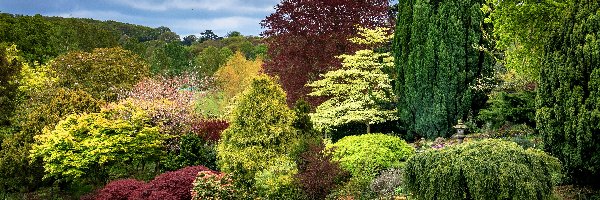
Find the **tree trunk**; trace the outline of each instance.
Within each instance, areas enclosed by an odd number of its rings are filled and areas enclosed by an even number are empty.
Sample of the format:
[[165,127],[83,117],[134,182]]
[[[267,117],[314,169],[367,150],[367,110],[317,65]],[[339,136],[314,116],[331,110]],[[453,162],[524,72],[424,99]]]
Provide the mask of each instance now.
[[367,127],[367,133],[368,135],[371,131],[371,128],[370,123],[366,123]]

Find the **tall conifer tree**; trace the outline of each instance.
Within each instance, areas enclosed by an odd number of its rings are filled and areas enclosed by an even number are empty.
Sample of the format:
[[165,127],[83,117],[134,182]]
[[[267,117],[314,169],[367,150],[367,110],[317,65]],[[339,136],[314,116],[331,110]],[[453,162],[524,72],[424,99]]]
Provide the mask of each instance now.
[[430,138],[451,136],[452,128],[458,119],[464,119],[475,114],[480,98],[481,93],[474,89],[478,80],[490,73],[492,60],[481,48],[486,42],[482,33],[482,24],[484,15],[480,8],[483,0],[408,0],[399,2],[399,8],[396,33],[394,41],[397,76],[396,88],[399,99],[398,107],[400,118],[409,133]]
[[575,0],[570,2],[568,10],[568,15],[563,17],[561,29],[554,31],[550,36],[550,42],[546,44],[544,64],[541,70],[538,90],[536,119],[538,129],[543,136],[546,150],[561,160],[571,181],[581,183],[600,182],[600,29],[600,3],[596,0]]

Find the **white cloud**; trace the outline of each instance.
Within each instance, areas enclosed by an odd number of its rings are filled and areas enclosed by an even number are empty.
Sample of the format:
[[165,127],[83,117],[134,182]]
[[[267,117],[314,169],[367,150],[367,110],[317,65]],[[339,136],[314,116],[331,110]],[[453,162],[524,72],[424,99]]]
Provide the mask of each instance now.
[[194,9],[201,10],[216,11],[233,12],[254,13],[271,12],[275,4],[263,2],[263,5],[255,5],[257,1],[250,4],[246,1],[238,0],[157,0],[113,0],[114,3],[128,6],[135,9],[150,11],[158,11],[181,10],[189,10]]

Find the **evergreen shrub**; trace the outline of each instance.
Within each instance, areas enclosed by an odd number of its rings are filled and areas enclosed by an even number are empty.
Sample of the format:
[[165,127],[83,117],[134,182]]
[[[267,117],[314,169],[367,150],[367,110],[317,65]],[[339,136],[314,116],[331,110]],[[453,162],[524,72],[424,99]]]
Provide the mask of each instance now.
[[411,156],[415,154],[415,149],[399,137],[387,135],[379,133],[354,136],[347,136],[332,145],[334,149],[333,154],[333,160],[339,161],[343,169],[349,171],[354,176],[366,175],[365,172],[371,172],[375,174],[382,170],[401,167],[403,162],[408,160]]
[[376,194],[370,188],[371,183],[378,173],[383,170],[391,168],[401,168],[408,159],[415,154],[415,149],[399,137],[378,133],[374,134],[369,134],[354,136],[347,136],[332,145],[334,149],[332,154],[332,160],[340,163],[341,167],[352,175],[352,178],[340,188],[336,189],[331,196],[338,198],[354,198],[365,199],[375,198]]
[[477,199],[550,199],[553,187],[560,177],[560,162],[555,158],[537,149],[524,149],[515,143],[497,139],[487,139],[489,140],[476,141],[452,146],[438,150],[431,150],[415,155],[406,163],[405,178],[406,187],[412,194],[415,199],[436,199],[440,200]]
[[211,169],[217,169],[216,160],[216,148],[214,144],[211,144],[205,141],[199,136],[195,134],[187,134],[180,137],[179,140],[178,151],[172,153],[168,155],[166,161],[162,161],[165,170],[170,171],[176,170],[184,167],[191,166],[201,165]]
[[275,198],[288,199],[293,197],[286,195],[293,194],[294,186],[294,176],[298,171],[296,166],[294,154],[299,147],[300,141],[297,131],[293,126],[294,118],[294,112],[287,107],[285,93],[276,81],[265,75],[255,77],[249,87],[238,97],[229,117],[230,125],[222,134],[217,147],[217,156],[219,168],[226,173],[233,173],[234,181],[246,190],[255,192],[263,198],[271,199]]

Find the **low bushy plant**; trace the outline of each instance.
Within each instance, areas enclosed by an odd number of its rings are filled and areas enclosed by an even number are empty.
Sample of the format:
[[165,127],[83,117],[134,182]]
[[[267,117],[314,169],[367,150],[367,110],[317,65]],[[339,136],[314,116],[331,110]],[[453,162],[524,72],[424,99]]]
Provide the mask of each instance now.
[[347,170],[354,176],[368,175],[364,173],[377,173],[382,170],[390,168],[397,168],[401,167],[403,162],[407,160],[413,155],[415,154],[415,149],[399,137],[387,135],[379,133],[367,134],[355,136],[347,136],[332,145],[334,149],[333,154],[333,160],[339,161],[343,169]]
[[342,169],[349,171],[353,177],[343,186],[332,194],[338,198],[346,198],[350,197],[354,198],[367,199],[377,196],[369,187],[372,181],[380,171],[391,168],[401,168],[406,160],[415,154],[415,149],[399,137],[377,133],[375,134],[369,134],[354,136],[348,136],[331,145],[334,149],[332,157],[334,161],[339,161],[341,165]]
[[557,159],[539,150],[533,149],[524,149],[515,143],[496,139],[475,141],[443,148],[439,150],[430,150],[413,156],[406,164],[405,173],[406,186],[415,199],[436,199],[440,200],[475,199],[550,199],[554,182],[558,182],[560,170],[560,164]]
[[[157,127],[150,124],[150,117],[145,111],[134,106],[118,104],[112,107],[104,109],[99,113],[81,114],[74,114],[59,122],[53,130],[45,130],[42,135],[35,136],[36,143],[32,148],[30,158],[43,160],[44,168],[47,173],[46,177],[52,177],[68,181],[88,181],[92,184],[104,183],[111,177],[117,177],[126,176],[138,170],[135,167],[161,160],[165,154],[163,144],[170,136],[165,134],[160,134]],[[120,168],[124,166],[128,168],[127,174],[111,174],[111,168]]]
[[192,193],[192,200],[223,200],[236,199],[237,192],[232,182],[232,179],[229,174],[207,171],[200,171],[193,183]]
[[397,169],[390,169],[382,171],[381,174],[376,177],[373,181],[370,186],[371,190],[377,193],[378,197],[382,199],[393,199],[398,191],[404,192],[403,185],[404,180],[403,177],[404,172],[402,168]]
[[196,178],[197,174],[202,171],[209,171],[211,170],[203,166],[194,166],[190,167],[187,167],[176,171],[163,173],[150,182],[131,193],[129,200],[161,200],[165,199],[184,200],[188,200],[192,198],[191,196],[192,184]]
[[122,180],[116,180],[109,183],[97,192],[94,199],[97,200],[128,200],[128,199],[132,192],[142,187],[146,184],[145,182],[133,179],[124,179]]
[[342,170],[338,162],[332,161],[331,154],[322,143],[318,145],[310,145],[307,151],[300,155],[299,173],[295,176],[302,190],[308,199],[325,199],[330,192],[337,187],[347,181],[350,176],[348,172]]
[[207,143],[199,136],[195,134],[187,134],[179,137],[179,149],[173,152],[168,155],[166,160],[162,161],[163,169],[167,171],[171,171],[179,169],[184,167],[201,165],[206,167],[212,169],[216,170],[217,167],[216,162],[216,148],[214,144]]

